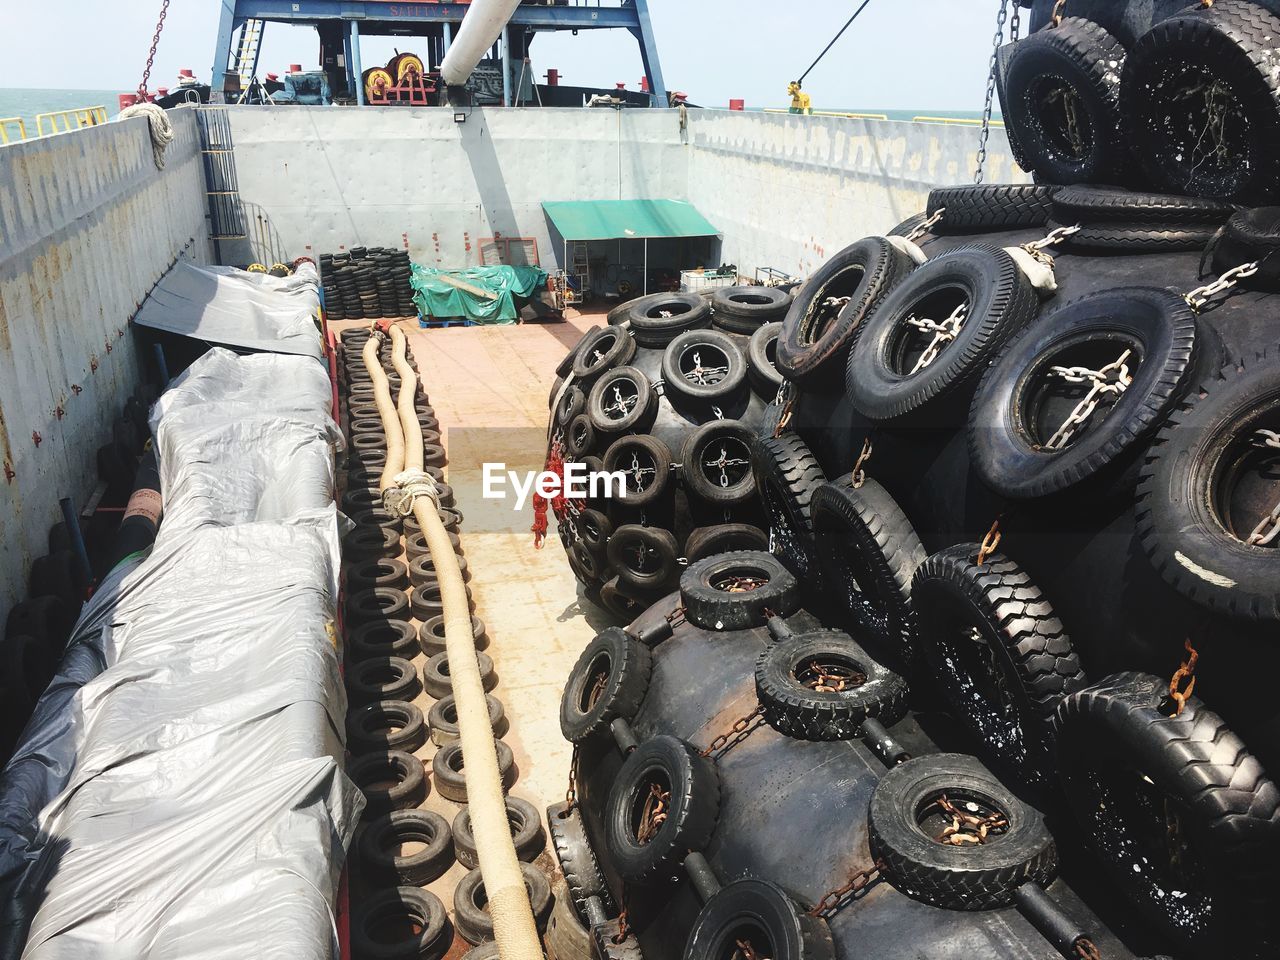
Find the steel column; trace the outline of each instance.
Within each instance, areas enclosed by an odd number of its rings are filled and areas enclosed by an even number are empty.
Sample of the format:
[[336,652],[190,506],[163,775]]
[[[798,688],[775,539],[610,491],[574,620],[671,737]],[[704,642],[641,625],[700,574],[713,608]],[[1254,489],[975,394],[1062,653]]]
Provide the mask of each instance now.
[[633,0],[638,24],[631,29],[639,41],[644,69],[649,82],[651,94],[651,107],[669,107],[667,92],[661,69],[657,45],[648,6],[648,0]]
[[503,87],[503,107],[512,107],[511,80],[511,62],[509,26],[503,26],[501,41],[501,55],[500,62],[502,71]]
[[215,57],[211,71],[210,85],[211,89],[211,101],[216,94],[215,102],[222,102],[222,93],[225,83],[225,75],[229,66],[233,36],[236,28],[236,0],[222,0],[215,50]]
[[346,74],[348,91],[354,93],[359,82],[359,76],[353,72],[354,70],[353,54],[350,29],[343,30],[344,69]]
[[359,21],[350,21],[352,54],[356,83],[357,104],[361,106],[366,105],[363,83],[363,72],[360,51],[360,42]]

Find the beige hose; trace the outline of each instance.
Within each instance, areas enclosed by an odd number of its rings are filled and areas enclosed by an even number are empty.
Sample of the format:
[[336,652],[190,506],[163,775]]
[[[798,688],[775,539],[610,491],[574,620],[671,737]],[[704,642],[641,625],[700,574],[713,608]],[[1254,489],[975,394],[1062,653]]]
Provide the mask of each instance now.
[[[362,358],[374,387],[375,398],[387,443],[387,459],[380,478],[379,487],[380,492],[394,485],[394,478],[404,470],[405,454],[405,439],[396,407],[391,401],[389,381],[378,358],[378,354],[382,338],[375,333],[366,342],[362,352]],[[402,381],[402,395],[405,388]]]
[[[491,723],[473,638],[469,598],[451,541],[430,497],[416,498],[413,510],[424,536],[438,579],[444,611],[446,649],[465,765],[468,807],[484,886],[501,960],[543,960],[541,945],[511,834]],[[389,383],[377,362],[377,339],[371,338],[362,355],[373,382],[379,411],[388,440],[388,469],[422,470],[423,461],[422,435],[414,403],[418,377],[405,358],[405,333],[392,325],[393,361],[401,379],[397,421],[391,401]],[[395,475],[384,471],[382,483],[384,490]]]

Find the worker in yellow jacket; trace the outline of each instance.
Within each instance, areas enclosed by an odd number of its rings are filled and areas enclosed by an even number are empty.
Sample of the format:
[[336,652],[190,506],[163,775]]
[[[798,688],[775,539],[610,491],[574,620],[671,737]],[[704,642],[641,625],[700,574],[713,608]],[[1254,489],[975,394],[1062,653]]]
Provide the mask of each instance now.
[[788,89],[791,99],[790,114],[811,114],[811,97],[802,90],[801,81],[792,81],[789,85]]

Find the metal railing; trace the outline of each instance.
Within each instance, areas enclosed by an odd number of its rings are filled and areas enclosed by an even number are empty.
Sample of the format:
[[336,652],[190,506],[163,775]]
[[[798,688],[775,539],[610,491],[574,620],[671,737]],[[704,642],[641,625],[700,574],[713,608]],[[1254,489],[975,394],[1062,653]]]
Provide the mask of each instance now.
[[[106,106],[93,106],[38,114],[36,118],[37,128],[37,136],[41,136],[108,123]],[[45,130],[47,122],[49,129]]]
[[[27,133],[25,119],[21,117],[9,117],[5,118],[0,118],[0,144],[8,144],[16,140],[21,141],[27,139]],[[10,126],[16,126],[17,130],[16,138],[10,135]]]

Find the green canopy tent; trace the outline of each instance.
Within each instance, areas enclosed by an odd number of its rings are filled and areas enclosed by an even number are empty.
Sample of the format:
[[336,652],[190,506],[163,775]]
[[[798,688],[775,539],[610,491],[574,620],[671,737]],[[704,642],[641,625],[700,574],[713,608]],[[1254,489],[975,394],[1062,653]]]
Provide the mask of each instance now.
[[649,253],[649,241],[655,239],[720,238],[720,232],[688,201],[660,199],[544,202],[543,209],[564,243],[566,268],[570,266],[568,245],[572,242],[639,240],[644,241],[644,292],[647,293]]

